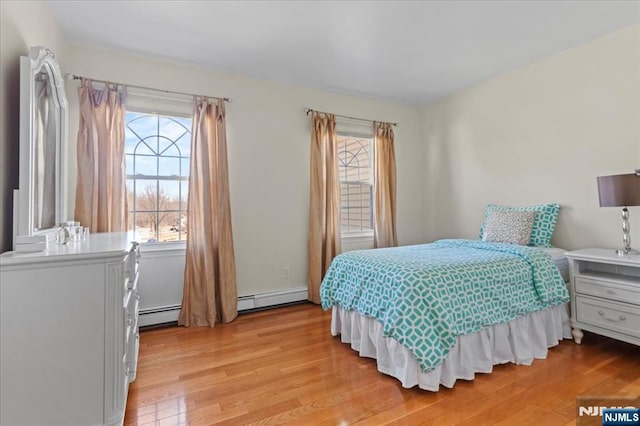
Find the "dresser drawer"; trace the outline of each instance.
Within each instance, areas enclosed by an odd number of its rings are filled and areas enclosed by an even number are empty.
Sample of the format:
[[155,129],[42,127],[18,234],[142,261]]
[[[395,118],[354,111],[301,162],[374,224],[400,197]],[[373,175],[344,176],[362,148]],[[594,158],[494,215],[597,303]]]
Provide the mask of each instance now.
[[640,337],[640,307],[636,306],[590,298],[588,297],[576,296],[576,312],[578,321],[632,336]]
[[605,281],[581,276],[574,277],[576,293],[584,294],[629,303],[634,303],[640,305],[640,287]]

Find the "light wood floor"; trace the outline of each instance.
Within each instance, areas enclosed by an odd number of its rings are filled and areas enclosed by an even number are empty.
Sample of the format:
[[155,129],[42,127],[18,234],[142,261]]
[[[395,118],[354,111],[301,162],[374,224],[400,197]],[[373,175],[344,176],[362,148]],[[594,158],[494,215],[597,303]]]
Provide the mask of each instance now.
[[377,372],[374,360],[359,357],[350,347],[330,335],[330,314],[311,304],[304,304],[244,315],[232,323],[211,328],[201,327],[187,328],[171,327],[142,332],[137,380],[130,387],[125,420],[126,425],[284,424],[301,425],[317,424],[338,425],[358,424],[377,425],[389,423],[446,425],[450,424],[555,425],[576,424],[576,395],[640,395],[640,347],[586,333],[581,346],[567,340],[551,349],[546,360],[536,360],[532,366],[501,365],[495,367],[493,374],[477,374],[475,382],[458,381],[453,389],[442,388],[438,393],[402,388],[397,380]]

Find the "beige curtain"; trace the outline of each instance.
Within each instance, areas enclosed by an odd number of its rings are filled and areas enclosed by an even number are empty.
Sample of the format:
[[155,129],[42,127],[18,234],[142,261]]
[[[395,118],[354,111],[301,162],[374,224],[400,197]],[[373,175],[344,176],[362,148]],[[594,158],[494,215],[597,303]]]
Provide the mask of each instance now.
[[394,135],[391,123],[374,123],[374,129],[375,133],[374,140],[375,161],[374,170],[374,247],[377,248],[393,246],[397,246],[396,223],[396,172],[394,146]]
[[77,142],[77,174],[75,220],[80,221],[81,225],[90,227],[92,232],[104,232],[123,231],[127,229],[127,206],[125,182],[124,146],[125,108],[126,88],[119,93],[117,86],[106,85],[103,90],[93,89],[90,80],[83,79],[78,90],[80,119]]
[[204,99],[197,100],[194,110],[191,149],[187,221],[186,262],[184,276],[183,298],[179,320],[179,325],[190,326],[206,326],[213,327],[218,322],[228,323],[237,317],[237,303],[236,270],[232,231],[227,158],[225,112],[225,105],[222,99],[214,106]]
[[340,190],[337,163],[337,140],[335,115],[313,112],[313,119],[311,141],[309,232],[308,273],[308,300],[319,305],[320,301],[319,288],[325,273],[334,257],[341,252]]

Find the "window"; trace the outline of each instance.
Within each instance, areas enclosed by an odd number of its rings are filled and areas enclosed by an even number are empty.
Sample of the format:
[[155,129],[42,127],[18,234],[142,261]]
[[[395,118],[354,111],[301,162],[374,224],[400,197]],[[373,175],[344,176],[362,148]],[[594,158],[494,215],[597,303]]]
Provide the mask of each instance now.
[[188,186],[191,131],[191,118],[128,111],[126,115],[125,138],[126,183],[127,187],[129,228],[134,231],[136,239],[143,242],[161,242],[186,240],[186,217]]
[[372,232],[373,228],[373,208],[372,204],[373,196],[373,139],[340,134],[338,134],[338,171],[340,183],[341,199],[341,228],[342,234]]

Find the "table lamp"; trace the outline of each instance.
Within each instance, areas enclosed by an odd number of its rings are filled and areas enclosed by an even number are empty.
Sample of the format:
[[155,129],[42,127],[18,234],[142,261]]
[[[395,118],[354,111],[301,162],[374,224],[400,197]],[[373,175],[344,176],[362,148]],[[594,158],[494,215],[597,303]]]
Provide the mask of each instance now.
[[631,249],[631,243],[628,206],[640,206],[640,169],[636,169],[635,173],[597,177],[599,200],[600,207],[623,207],[622,213],[623,225],[622,223],[623,237],[623,248],[615,251],[619,256],[634,254],[639,254],[639,251]]

